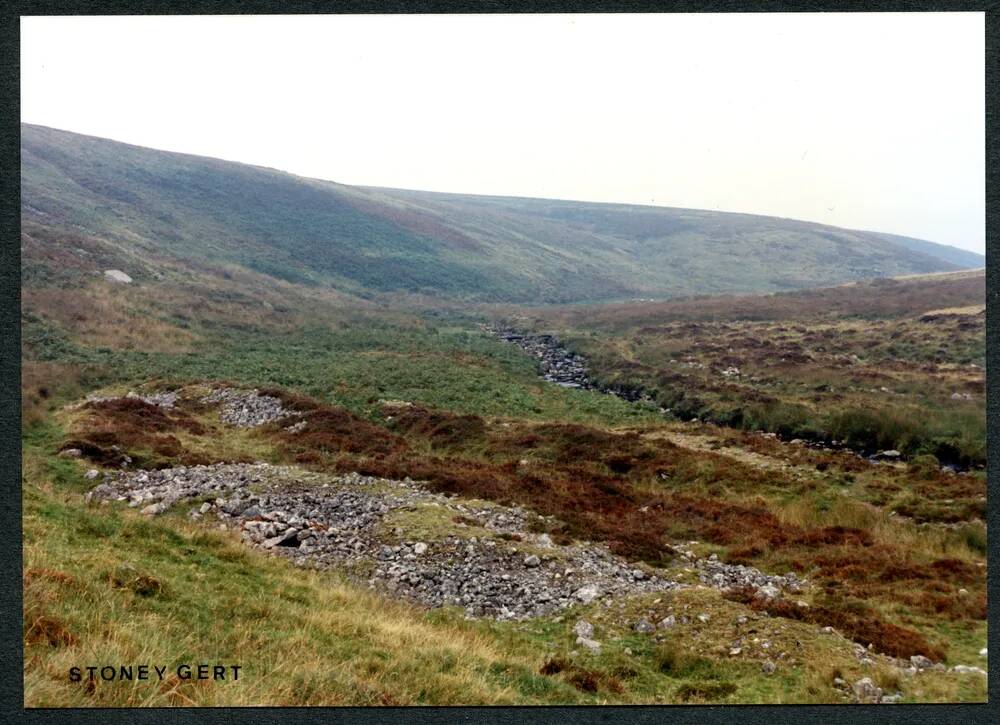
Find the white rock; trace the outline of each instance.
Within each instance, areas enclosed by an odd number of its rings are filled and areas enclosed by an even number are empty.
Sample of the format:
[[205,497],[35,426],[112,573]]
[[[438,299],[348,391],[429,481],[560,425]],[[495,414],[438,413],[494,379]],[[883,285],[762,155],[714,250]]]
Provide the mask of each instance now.
[[781,596],[780,590],[776,587],[769,584],[763,586],[758,588],[757,593],[760,596],[767,599],[775,599]]
[[425,542],[417,542],[413,547],[413,552],[418,555],[421,555],[427,552],[428,546]]
[[581,637],[589,639],[593,637],[594,633],[594,628],[592,624],[585,620],[580,619],[574,626],[573,633]]
[[584,646],[590,651],[594,653],[599,653],[601,648],[600,643],[591,639],[582,636],[577,638],[576,644]]
[[103,271],[105,279],[113,283],[130,284],[133,280],[129,275],[120,270],[113,269]]
[[951,670],[957,673],[972,673],[981,675],[986,676],[987,674],[984,670],[978,667],[962,665],[955,665]]
[[97,478],[99,474],[99,471],[95,469],[90,469],[84,474],[84,478],[88,480],[92,480]]
[[589,584],[579,588],[575,593],[574,591],[574,597],[586,605],[591,602],[602,594],[601,589],[595,584]]

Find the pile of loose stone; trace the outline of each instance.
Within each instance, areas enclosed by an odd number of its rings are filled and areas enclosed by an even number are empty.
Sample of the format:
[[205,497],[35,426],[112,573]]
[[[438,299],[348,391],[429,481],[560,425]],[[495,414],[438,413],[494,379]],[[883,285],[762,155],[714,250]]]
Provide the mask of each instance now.
[[[431,606],[456,605],[464,607],[467,616],[518,619],[544,615],[576,603],[609,602],[623,595],[670,590],[682,586],[653,570],[638,568],[596,544],[555,545],[548,535],[527,532],[537,515],[519,508],[473,503],[431,492],[416,482],[374,478],[353,474],[329,478],[298,469],[260,463],[181,467],[156,471],[106,472],[102,483],[86,495],[88,500],[121,500],[149,515],[161,514],[177,504],[203,502],[190,511],[193,518],[214,515],[228,528],[238,529],[247,544],[284,555],[300,566],[345,569],[374,587]],[[479,536],[456,534],[425,542],[406,538],[406,532],[385,519],[391,513],[413,511],[420,507],[441,507],[444,516]]]
[[632,388],[610,387],[600,385],[590,378],[585,359],[562,346],[556,337],[550,335],[521,333],[513,328],[500,325],[488,325],[483,328],[489,333],[506,342],[518,345],[521,349],[539,360],[542,379],[566,387],[594,390],[621,398],[630,402],[652,402],[651,398],[643,392]]
[[86,397],[87,402],[102,402],[119,399],[123,397],[127,399],[137,399],[149,404],[169,409],[174,407],[178,399],[179,395],[177,391],[170,391],[158,393],[146,394],[145,395],[130,391],[124,396],[103,396],[92,394]]
[[706,558],[698,558],[691,549],[680,544],[672,547],[682,558],[691,562],[698,572],[699,578],[702,583],[721,590],[751,587],[758,590],[761,595],[768,598],[778,598],[783,590],[795,593],[800,592],[807,583],[793,572],[789,572],[785,575],[768,575],[753,567],[736,564],[727,564],[719,560],[715,553]]
[[549,335],[531,335],[518,332],[512,328],[500,326],[492,326],[486,328],[489,333],[504,341],[518,345],[521,349],[539,360],[543,379],[567,387],[590,389],[597,388],[590,380],[584,359],[561,346],[556,338]]
[[280,399],[272,396],[262,395],[256,390],[241,390],[222,387],[214,390],[208,395],[201,399],[201,403],[214,404],[221,404],[220,416],[223,422],[240,427],[254,427],[301,414],[284,408]]

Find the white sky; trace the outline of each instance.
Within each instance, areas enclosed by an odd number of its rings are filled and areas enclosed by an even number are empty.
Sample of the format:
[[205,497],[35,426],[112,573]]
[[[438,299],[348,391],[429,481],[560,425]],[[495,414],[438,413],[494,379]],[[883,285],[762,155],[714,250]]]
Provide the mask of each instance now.
[[768,214],[919,237],[983,252],[985,235],[984,15],[980,13],[460,16],[274,16],[21,18],[22,120],[147,146],[257,164],[345,183],[458,192],[639,203]]

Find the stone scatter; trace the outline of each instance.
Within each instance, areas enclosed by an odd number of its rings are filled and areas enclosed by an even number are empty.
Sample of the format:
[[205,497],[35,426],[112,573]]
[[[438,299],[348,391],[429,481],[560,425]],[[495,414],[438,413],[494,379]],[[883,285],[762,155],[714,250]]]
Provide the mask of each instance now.
[[583,358],[563,348],[555,338],[549,335],[531,335],[518,332],[510,328],[498,326],[487,327],[489,332],[504,341],[518,345],[523,350],[539,360],[542,376],[546,380],[567,387],[589,389],[596,389],[589,379],[585,362]]
[[[103,482],[87,495],[87,500],[120,500],[148,515],[161,514],[179,503],[204,501],[190,511],[193,518],[215,514],[227,527],[240,531],[245,543],[286,556],[298,565],[322,568],[339,567],[376,588],[432,607],[454,605],[463,607],[467,616],[511,620],[544,615],[578,603],[603,602],[628,594],[671,590],[681,585],[657,574],[634,577],[635,567],[598,544],[555,545],[546,536],[525,531],[533,514],[517,507],[478,506],[428,491],[417,482],[374,478],[353,474],[327,478],[296,469],[259,463],[182,467],[162,470],[106,473]],[[450,517],[473,521],[491,535],[469,536],[447,535],[432,541],[401,540],[390,535],[383,521],[389,513],[411,511],[421,506],[442,507]],[[517,540],[501,538],[506,534],[517,534]]]
[[503,325],[488,325],[483,328],[490,334],[506,342],[515,344],[539,361],[541,378],[564,387],[598,391],[616,396],[631,402],[643,401],[650,402],[650,398],[640,392],[630,389],[609,388],[596,383],[589,375],[585,359],[563,347],[556,337],[545,334],[528,334]]
[[[245,543],[286,556],[299,566],[343,569],[375,588],[433,607],[451,605],[463,607],[468,616],[507,620],[541,616],[576,604],[607,603],[625,595],[672,590],[682,586],[659,572],[640,569],[595,543],[556,545],[546,533],[529,533],[553,521],[516,506],[477,504],[431,492],[417,482],[366,477],[355,473],[332,477],[283,466],[225,463],[150,471],[106,472],[102,483],[86,495],[87,500],[119,500],[147,515],[160,515],[178,504],[189,503],[192,519],[214,514],[226,527],[239,530]],[[703,584],[719,589],[747,586],[755,587],[765,596],[780,596],[782,590],[798,591],[804,583],[793,575],[772,577],[750,567],[724,564],[713,557],[701,560],[685,547],[675,547],[698,571]],[[455,526],[433,540],[406,539],[407,532],[384,521],[389,514],[439,510]],[[635,630],[647,634],[657,628],[645,620]],[[661,630],[673,625],[672,617],[658,624]]]
[[783,575],[768,575],[753,567],[735,564],[727,564],[719,560],[715,553],[706,558],[699,558],[688,548],[683,545],[671,546],[682,558],[691,562],[697,570],[699,579],[702,583],[721,590],[751,587],[758,591],[758,595],[770,599],[780,598],[783,590],[794,593],[801,592],[806,583],[793,572]]
[[103,396],[92,394],[86,397],[86,402],[104,402],[121,398],[132,399],[137,399],[151,405],[155,405],[163,408],[170,409],[174,407],[178,399],[179,395],[177,391],[171,391],[148,394],[140,394],[130,390],[125,396]]
[[221,404],[220,416],[224,423],[240,427],[255,427],[301,414],[284,408],[280,399],[272,396],[262,395],[255,389],[247,391],[230,388],[218,388],[200,401],[209,404]]

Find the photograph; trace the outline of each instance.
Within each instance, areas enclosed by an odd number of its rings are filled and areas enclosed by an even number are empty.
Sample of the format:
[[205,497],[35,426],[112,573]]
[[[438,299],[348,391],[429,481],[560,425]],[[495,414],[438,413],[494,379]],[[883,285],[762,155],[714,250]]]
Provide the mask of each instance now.
[[11,211],[11,285],[19,285],[19,326],[20,416],[11,415],[13,457],[20,451],[20,503],[13,516],[21,646],[11,669],[27,711],[74,708],[540,707],[515,716],[557,716],[552,706],[662,706],[653,712],[724,717],[723,705],[832,705],[893,719],[893,705],[962,704],[968,722],[984,715],[988,699],[987,532],[987,12],[810,12],[484,13],[15,15],[11,147],[19,117],[19,219]]

